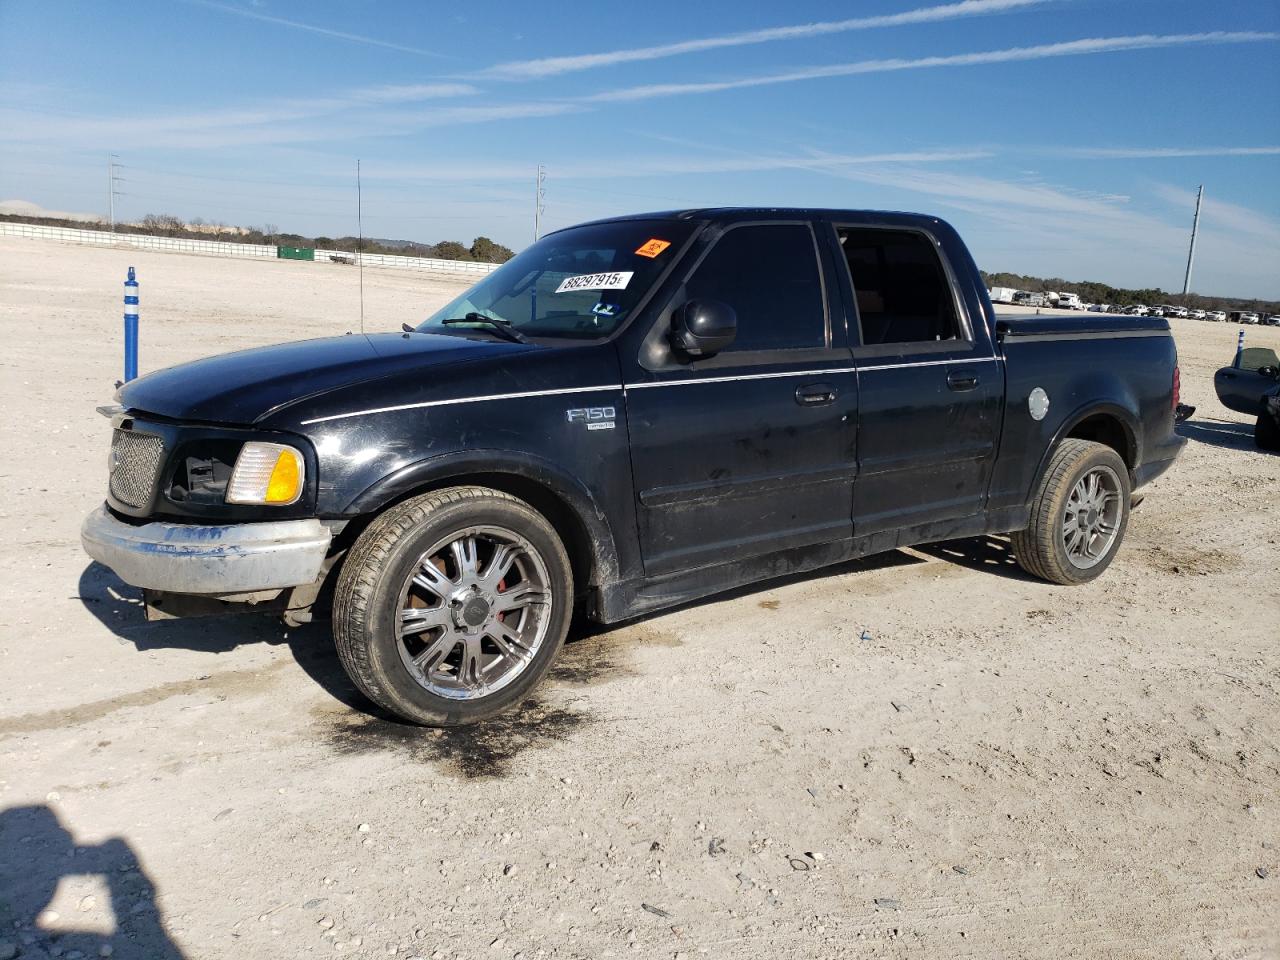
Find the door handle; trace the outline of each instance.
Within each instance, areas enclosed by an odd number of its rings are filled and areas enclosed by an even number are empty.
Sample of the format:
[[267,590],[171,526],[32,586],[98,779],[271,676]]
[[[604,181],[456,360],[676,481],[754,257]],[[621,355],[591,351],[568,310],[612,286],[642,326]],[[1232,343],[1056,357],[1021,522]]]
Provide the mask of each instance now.
[[954,370],[947,373],[947,386],[954,391],[961,392],[975,389],[979,384],[979,378],[976,372],[969,370]]
[[803,406],[815,406],[829,404],[835,401],[838,395],[836,388],[830,384],[818,383],[798,387],[795,392],[795,398],[797,403]]

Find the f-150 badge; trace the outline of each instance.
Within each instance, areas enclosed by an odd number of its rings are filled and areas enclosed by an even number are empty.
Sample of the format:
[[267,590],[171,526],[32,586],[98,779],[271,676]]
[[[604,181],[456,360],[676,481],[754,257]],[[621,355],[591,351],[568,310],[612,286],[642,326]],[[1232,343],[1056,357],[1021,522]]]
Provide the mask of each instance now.
[[615,429],[616,410],[612,405],[602,407],[575,408],[567,410],[567,420],[571,423],[578,423],[585,424],[588,431]]

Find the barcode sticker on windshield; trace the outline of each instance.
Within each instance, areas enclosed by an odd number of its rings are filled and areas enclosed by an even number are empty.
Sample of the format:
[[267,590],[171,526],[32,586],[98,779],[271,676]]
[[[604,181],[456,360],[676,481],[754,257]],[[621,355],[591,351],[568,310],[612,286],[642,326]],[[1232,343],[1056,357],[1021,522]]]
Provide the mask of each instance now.
[[633,275],[633,271],[625,271],[571,276],[564,279],[556,289],[555,293],[571,292],[585,290],[625,289],[628,285]]

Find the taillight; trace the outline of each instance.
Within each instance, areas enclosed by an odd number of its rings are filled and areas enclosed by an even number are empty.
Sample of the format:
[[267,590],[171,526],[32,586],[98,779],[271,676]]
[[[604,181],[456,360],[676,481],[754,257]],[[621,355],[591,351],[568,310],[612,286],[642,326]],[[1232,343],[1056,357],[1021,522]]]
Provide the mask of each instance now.
[[1172,409],[1176,410],[1180,402],[1180,368],[1175,365],[1172,381]]

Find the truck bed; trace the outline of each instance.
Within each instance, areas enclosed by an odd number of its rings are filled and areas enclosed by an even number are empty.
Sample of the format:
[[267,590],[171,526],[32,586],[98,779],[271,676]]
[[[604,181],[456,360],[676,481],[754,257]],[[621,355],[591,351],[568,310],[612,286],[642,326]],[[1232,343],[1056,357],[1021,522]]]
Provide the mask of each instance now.
[[1074,335],[1139,333],[1149,331],[1153,333],[1168,333],[1170,329],[1167,319],[1157,317],[1146,317],[1105,314],[1082,313],[1073,315],[1049,314],[1002,315],[998,317],[996,326],[998,334],[1003,337],[1052,337],[1065,339]]

